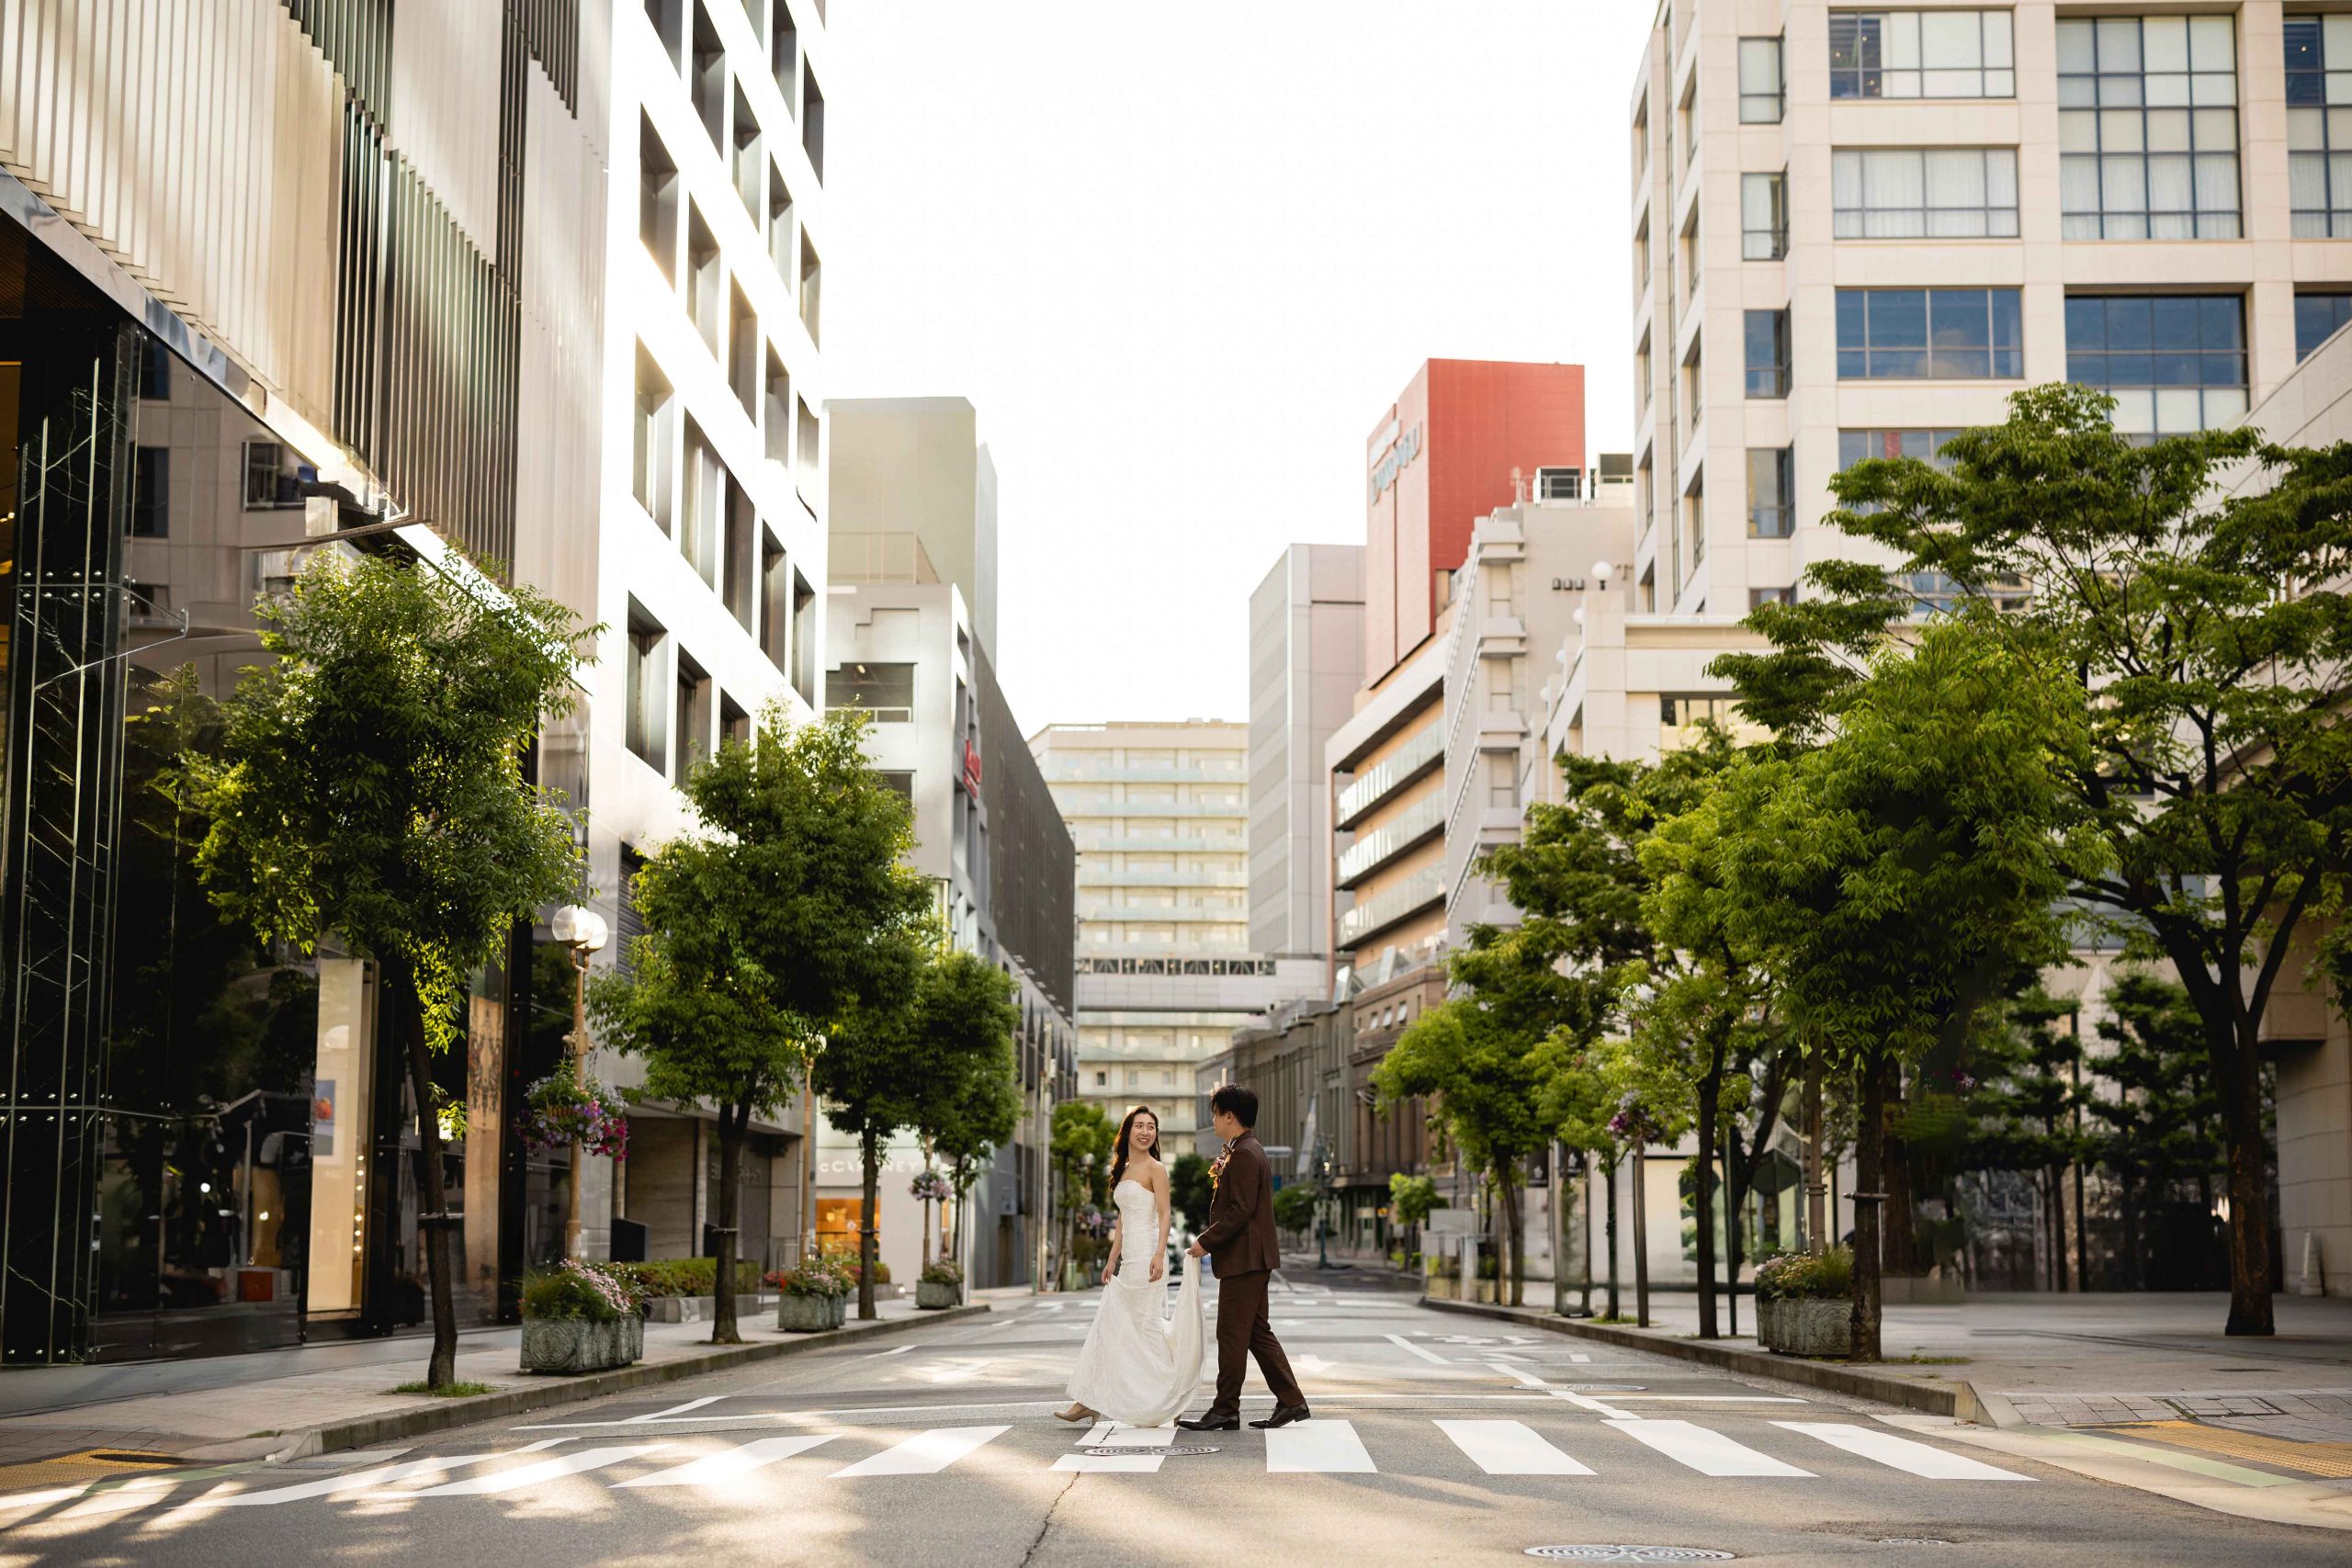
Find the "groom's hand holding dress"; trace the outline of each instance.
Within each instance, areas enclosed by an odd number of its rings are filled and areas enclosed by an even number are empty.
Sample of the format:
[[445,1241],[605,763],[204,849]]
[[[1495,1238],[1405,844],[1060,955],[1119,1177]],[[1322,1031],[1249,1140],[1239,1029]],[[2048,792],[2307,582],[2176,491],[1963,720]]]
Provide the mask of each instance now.
[[1308,1409],[1269,1321],[1267,1298],[1271,1273],[1280,1261],[1272,1202],[1272,1190],[1270,1164],[1255,1136],[1246,1129],[1231,1143],[1214,1193],[1208,1222],[1189,1250],[1210,1257],[1219,1286],[1216,1331],[1218,1365],[1216,1398],[1204,1416],[1178,1422],[1194,1430],[1235,1429],[1239,1426],[1239,1398],[1248,1359],[1254,1358],[1277,1403],[1273,1415],[1255,1426],[1274,1427],[1308,1417]]

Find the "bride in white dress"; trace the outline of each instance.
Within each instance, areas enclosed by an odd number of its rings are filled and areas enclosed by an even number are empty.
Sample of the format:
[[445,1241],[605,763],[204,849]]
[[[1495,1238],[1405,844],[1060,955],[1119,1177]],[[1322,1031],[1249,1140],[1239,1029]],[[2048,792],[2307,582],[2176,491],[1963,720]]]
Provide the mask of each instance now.
[[1158,1156],[1158,1120],[1148,1107],[1132,1109],[1120,1127],[1112,1169],[1112,1198],[1118,1215],[1103,1278],[1104,1295],[1066,1390],[1075,1403],[1056,1415],[1070,1422],[1106,1418],[1138,1428],[1162,1426],[1188,1404],[1200,1380],[1204,1337],[1198,1259],[1188,1256],[1173,1318],[1166,1316],[1164,1278],[1171,1201],[1170,1171]]

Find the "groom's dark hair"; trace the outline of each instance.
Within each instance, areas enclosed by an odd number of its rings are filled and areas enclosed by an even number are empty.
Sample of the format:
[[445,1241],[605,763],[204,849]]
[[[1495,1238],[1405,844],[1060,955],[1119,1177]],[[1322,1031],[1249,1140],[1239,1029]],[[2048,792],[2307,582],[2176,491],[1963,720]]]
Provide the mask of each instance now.
[[1228,1083],[1215,1090],[1210,1097],[1210,1107],[1213,1112],[1224,1112],[1231,1115],[1246,1129],[1253,1129],[1259,1105],[1259,1096],[1249,1087]]

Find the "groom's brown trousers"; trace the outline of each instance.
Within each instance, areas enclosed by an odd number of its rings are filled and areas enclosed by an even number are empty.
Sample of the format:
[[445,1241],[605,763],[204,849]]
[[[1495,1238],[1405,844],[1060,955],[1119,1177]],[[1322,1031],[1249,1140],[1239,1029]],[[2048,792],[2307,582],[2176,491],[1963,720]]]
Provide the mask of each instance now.
[[1215,1400],[1208,1414],[1215,1416],[1238,1416],[1246,1367],[1245,1356],[1253,1354],[1261,1372],[1274,1395],[1277,1408],[1288,1409],[1306,1404],[1282,1348],[1272,1331],[1268,1314],[1269,1270],[1255,1270],[1218,1276],[1219,1294],[1216,1329],[1218,1370]]

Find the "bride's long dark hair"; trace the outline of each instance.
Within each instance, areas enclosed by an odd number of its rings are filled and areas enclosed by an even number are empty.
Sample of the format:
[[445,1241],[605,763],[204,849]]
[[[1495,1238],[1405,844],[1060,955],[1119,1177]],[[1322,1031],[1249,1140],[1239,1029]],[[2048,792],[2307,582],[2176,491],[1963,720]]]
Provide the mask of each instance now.
[[1154,1130],[1148,1152],[1155,1158],[1159,1157],[1159,1122],[1156,1111],[1148,1106],[1139,1104],[1130,1110],[1122,1122],[1117,1135],[1110,1180],[1111,1188],[1114,1194],[1129,1161],[1131,1132],[1137,1115],[1149,1115],[1154,1121]]

